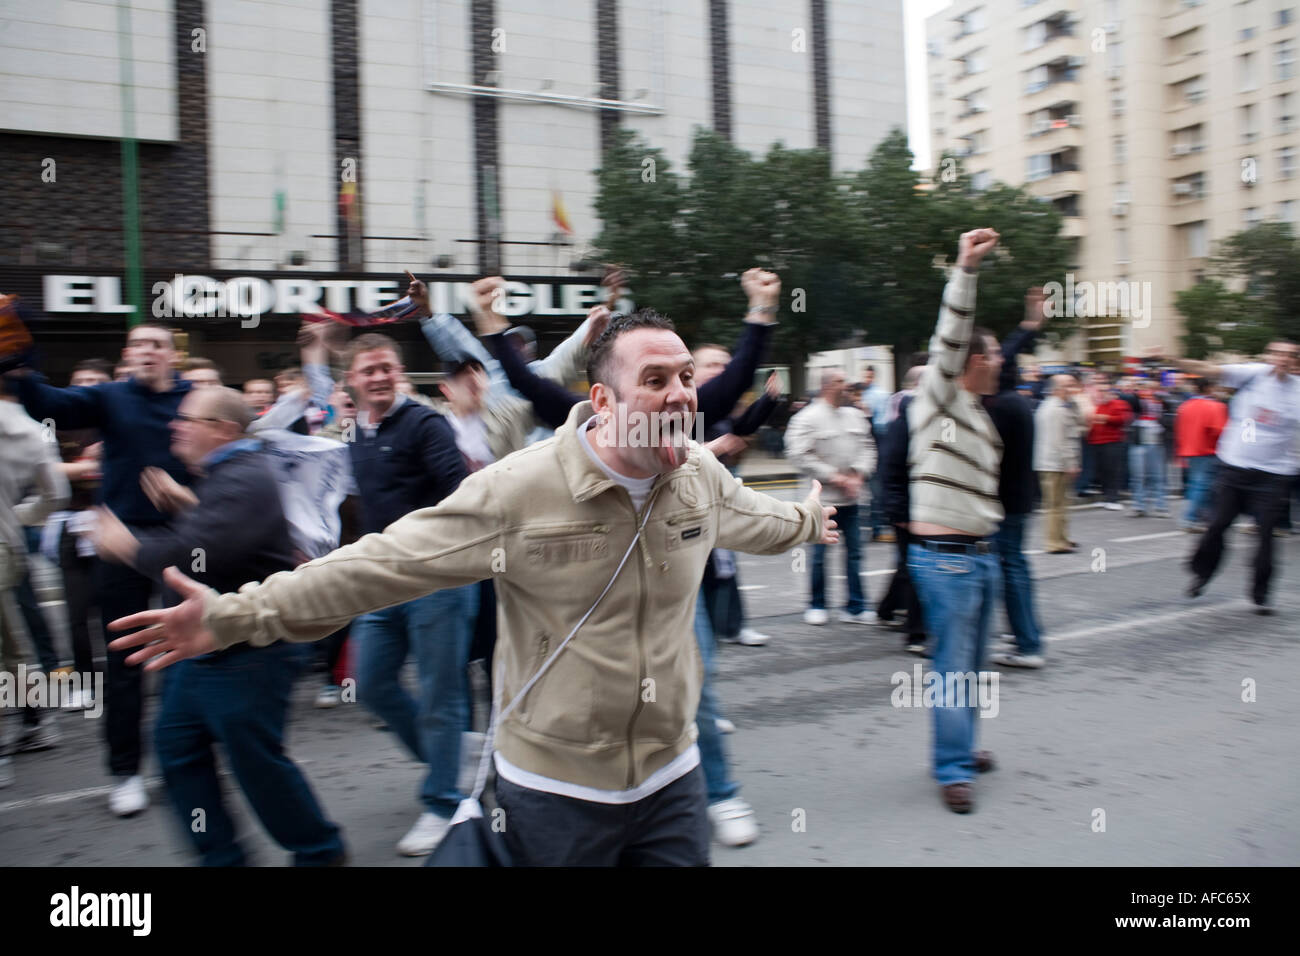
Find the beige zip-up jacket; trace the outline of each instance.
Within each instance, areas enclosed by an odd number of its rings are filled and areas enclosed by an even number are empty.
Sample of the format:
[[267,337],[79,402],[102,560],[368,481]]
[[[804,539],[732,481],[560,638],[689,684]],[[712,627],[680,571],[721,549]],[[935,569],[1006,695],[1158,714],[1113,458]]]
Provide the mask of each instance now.
[[[498,602],[497,666],[504,702],[510,701],[596,601],[634,539],[640,518],[626,491],[598,468],[581,445],[577,430],[594,414],[590,402],[576,406],[555,437],[523,449],[469,476],[456,491],[435,507],[418,511],[334,553],[231,594],[207,596],[204,619],[222,647],[245,640],[258,646],[278,640],[307,641],[327,636],[360,614],[414,599],[436,590],[493,578]],[[784,503],[743,486],[709,453],[692,443],[685,464],[657,479],[645,507],[652,510],[639,544],[609,592],[561,655],[499,729],[496,747],[512,765],[547,777],[608,791],[635,787],[692,745],[703,670],[693,630],[696,595],[712,547],[772,555],[821,537],[822,511],[813,503]]]

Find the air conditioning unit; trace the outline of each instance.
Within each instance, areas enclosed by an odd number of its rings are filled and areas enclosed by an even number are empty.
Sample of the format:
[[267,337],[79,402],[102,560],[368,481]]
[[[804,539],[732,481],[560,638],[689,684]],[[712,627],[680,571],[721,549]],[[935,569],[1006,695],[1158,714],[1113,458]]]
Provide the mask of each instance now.
[[1185,143],[1178,143],[1173,145],[1172,150],[1172,154],[1175,156],[1181,156],[1189,154],[1191,151],[1191,144]]
[[1112,206],[1111,211],[1112,215],[1116,217],[1123,217],[1127,216],[1128,210],[1128,203],[1116,201]]
[[1190,103],[1198,103],[1204,100],[1206,94],[1204,90],[1193,90],[1186,93],[1185,98]]
[[1081,127],[1081,115],[1076,113],[1077,114],[1070,114],[1066,116],[1066,121],[1069,127]]
[[1173,194],[1180,196],[1188,196],[1192,194],[1194,189],[1193,184],[1186,182],[1177,182],[1173,184]]

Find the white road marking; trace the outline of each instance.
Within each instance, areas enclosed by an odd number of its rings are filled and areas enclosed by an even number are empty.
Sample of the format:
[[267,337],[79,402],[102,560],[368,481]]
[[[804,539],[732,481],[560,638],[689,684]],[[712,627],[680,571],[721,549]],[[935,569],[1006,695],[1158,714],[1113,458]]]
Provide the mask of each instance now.
[[761,585],[750,585],[738,586],[738,591],[749,591],[767,588],[769,586],[760,584]]
[[1113,543],[1125,543],[1179,536],[1186,537],[1187,533],[1180,530],[1171,531],[1109,539]]
[[1244,610],[1251,605],[1243,599],[1235,599],[1211,604],[1202,604],[1179,611],[1155,614],[1140,618],[1131,618],[1075,630],[1059,635],[1048,635],[1045,640],[1055,642],[1077,639],[1120,629],[1133,631],[1149,625],[1153,626],[1217,611],[1230,610]]

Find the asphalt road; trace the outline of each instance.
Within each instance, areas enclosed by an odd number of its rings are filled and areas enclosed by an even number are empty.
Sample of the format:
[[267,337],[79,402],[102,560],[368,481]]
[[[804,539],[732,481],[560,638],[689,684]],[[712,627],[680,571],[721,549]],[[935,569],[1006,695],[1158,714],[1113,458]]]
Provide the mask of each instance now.
[[[1274,618],[1251,614],[1246,596],[1246,552],[1255,538],[1235,531],[1227,565],[1202,598],[1185,599],[1182,560],[1195,539],[1176,531],[1172,521],[1088,509],[1073,512],[1072,536],[1083,546],[1077,555],[1032,555],[1040,613],[1048,638],[1048,666],[1040,671],[1001,670],[997,716],[979,720],[980,744],[995,751],[1000,767],[976,783],[976,812],[961,817],[944,810],[929,772],[931,717],[925,710],[891,706],[891,675],[925,662],[902,651],[901,636],[889,629],[834,623],[816,629],[802,624],[808,574],[792,569],[793,557],[741,557],[740,574],[751,625],[773,637],[766,647],[722,647],[718,693],[738,732],[727,738],[742,793],[759,814],[761,839],[743,850],[714,847],[717,865],[933,864],[1160,865],[1294,865],[1300,862],[1300,827],[1294,812],[1300,777],[1296,729],[1300,724],[1300,698],[1286,681],[1300,674],[1300,601],[1295,586],[1300,567],[1300,538],[1279,539]],[[149,759],[151,809],[127,821],[109,815],[100,723],[67,711],[57,717],[64,737],[55,749],[16,757],[17,782],[0,793],[0,860],[9,865],[183,865],[191,863]],[[317,682],[304,679],[297,688],[289,744],[331,817],[342,825],[355,864],[420,865],[396,856],[393,846],[415,819],[420,770],[356,704],[323,711],[311,707]],[[281,866],[288,855],[266,838],[232,786],[229,796],[256,862]],[[868,547],[865,581],[874,597],[884,588],[894,548],[878,544]],[[840,558],[831,557],[832,604],[845,594]],[[1035,521],[1026,547],[1040,549],[1040,521]],[[1242,701],[1245,681],[1254,681],[1255,701]]]

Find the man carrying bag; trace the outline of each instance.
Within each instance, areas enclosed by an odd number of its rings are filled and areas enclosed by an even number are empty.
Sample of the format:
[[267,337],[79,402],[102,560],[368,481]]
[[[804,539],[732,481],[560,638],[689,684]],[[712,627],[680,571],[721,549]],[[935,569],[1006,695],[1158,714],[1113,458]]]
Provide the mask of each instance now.
[[[182,606],[120,619],[114,627],[153,626],[114,643],[118,649],[146,645],[129,659],[155,669],[232,643],[319,640],[356,615],[438,590],[492,578],[497,586],[499,624],[497,700],[504,701],[493,744],[505,848],[522,865],[703,865],[708,863],[710,828],[694,720],[703,669],[693,633],[696,591],[712,547],[772,555],[807,542],[834,543],[838,537],[817,483],[804,503],[783,503],[745,487],[688,438],[697,406],[691,355],[666,318],[644,310],[613,321],[590,351],[590,401],[577,405],[554,438],[516,452],[470,476],[436,507],[417,511],[345,548],[234,594],[219,595],[169,568],[168,579],[185,598]],[[474,285],[482,308],[494,306],[503,282],[490,278]]]

